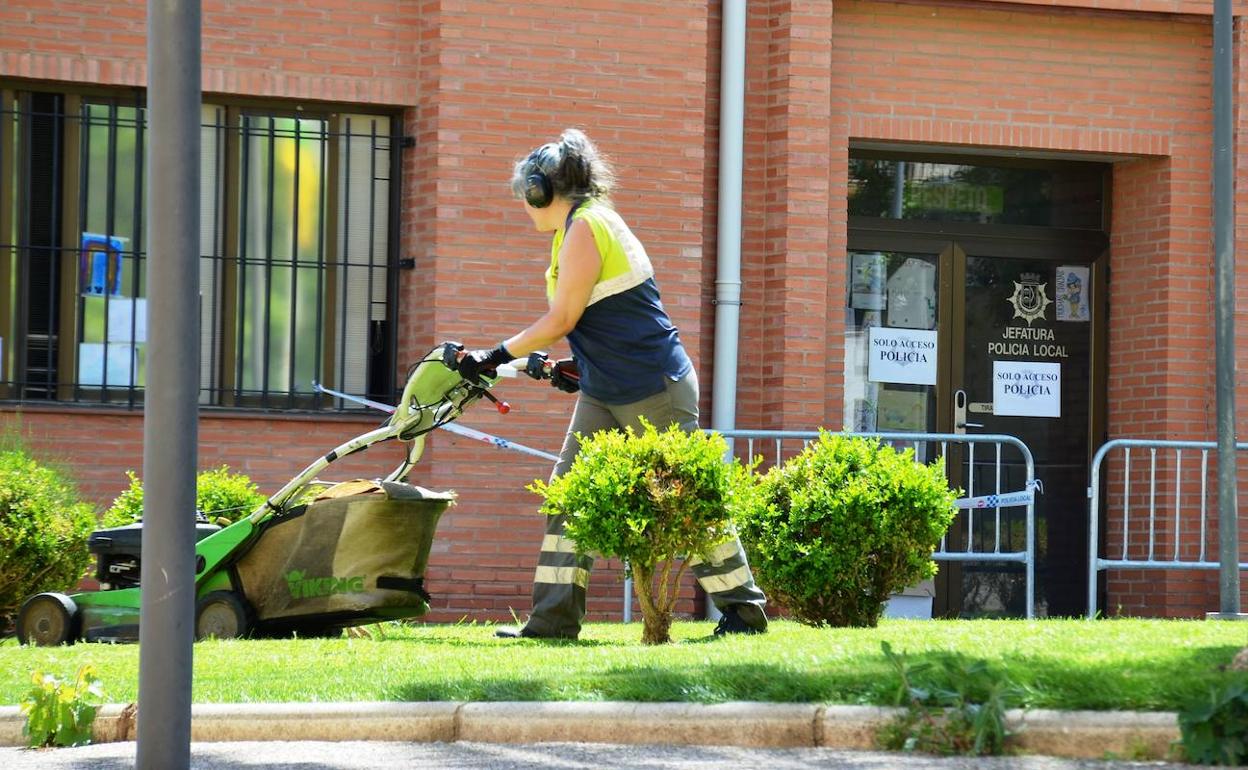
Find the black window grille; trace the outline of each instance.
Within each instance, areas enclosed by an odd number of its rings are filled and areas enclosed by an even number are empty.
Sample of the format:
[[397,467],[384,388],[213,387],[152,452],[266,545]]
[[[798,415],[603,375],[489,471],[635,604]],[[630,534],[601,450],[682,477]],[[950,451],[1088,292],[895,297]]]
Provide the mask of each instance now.
[[[338,402],[313,393],[313,381],[382,399],[394,395],[399,121],[391,115],[205,104],[201,134],[200,339],[201,375],[201,405],[277,409],[334,409]],[[0,89],[0,399],[134,405],[141,403],[147,368],[147,295],[144,277],[145,139],[147,112],[141,98],[29,92]]]

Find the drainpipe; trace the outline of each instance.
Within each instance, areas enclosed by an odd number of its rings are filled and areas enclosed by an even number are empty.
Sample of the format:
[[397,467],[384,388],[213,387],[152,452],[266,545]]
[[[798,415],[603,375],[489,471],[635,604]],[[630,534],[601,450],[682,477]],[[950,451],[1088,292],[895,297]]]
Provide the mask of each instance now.
[[729,430],[735,427],[738,340],[741,288],[741,243],[745,46],[746,17],[744,0],[724,0],[721,38],[721,53],[717,267],[715,299],[715,329],[711,428],[718,430]]
[[[722,13],[720,87],[718,224],[717,235],[717,271],[715,289],[715,327],[711,428],[720,431],[733,429],[735,424],[738,342],[741,296],[741,231],[745,73],[746,0],[724,0]],[[708,595],[706,604],[708,618],[717,619],[719,615]]]

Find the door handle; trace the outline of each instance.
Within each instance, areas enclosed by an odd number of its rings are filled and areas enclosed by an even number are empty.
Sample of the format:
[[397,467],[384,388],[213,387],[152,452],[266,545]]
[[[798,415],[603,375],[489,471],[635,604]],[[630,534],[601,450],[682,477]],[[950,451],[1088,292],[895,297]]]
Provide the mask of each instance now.
[[968,427],[973,428],[982,428],[984,424],[966,422],[967,410],[967,393],[960,389],[955,391],[954,398],[954,430],[955,434],[965,434]]

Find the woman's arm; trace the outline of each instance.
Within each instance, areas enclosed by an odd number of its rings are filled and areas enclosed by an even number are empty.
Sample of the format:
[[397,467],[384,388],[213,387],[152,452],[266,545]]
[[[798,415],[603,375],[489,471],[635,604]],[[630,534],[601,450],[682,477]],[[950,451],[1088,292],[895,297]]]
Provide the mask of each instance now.
[[576,325],[584,311],[601,271],[601,258],[588,223],[578,220],[573,222],[558,254],[558,273],[555,294],[548,311],[528,328],[505,341],[506,350],[518,359],[538,350],[547,350],[566,336]]

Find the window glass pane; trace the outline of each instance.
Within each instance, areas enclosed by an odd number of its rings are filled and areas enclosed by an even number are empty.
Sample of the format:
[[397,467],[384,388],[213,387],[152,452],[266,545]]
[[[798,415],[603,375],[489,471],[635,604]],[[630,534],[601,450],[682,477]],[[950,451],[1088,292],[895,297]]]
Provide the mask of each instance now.
[[339,207],[340,213],[339,286],[336,314],[341,321],[336,332],[336,347],[340,352],[340,380],[347,391],[360,393],[380,390],[379,386],[369,387],[369,352],[378,331],[377,324],[386,320],[388,239],[390,123],[388,118],[363,115],[345,115],[340,122],[342,134],[339,138]]
[[214,404],[219,402],[217,384],[220,377],[220,289],[223,252],[221,234],[220,208],[225,128],[225,109],[218,106],[204,105],[201,110],[200,219],[200,322],[201,334],[200,353],[201,403]]
[[910,253],[850,251],[844,372],[845,386],[843,425],[850,432],[934,432],[936,427],[935,389],[937,365],[938,255]]
[[320,324],[324,289],[318,264],[323,253],[324,166],[326,161],[327,125],[324,120],[249,116],[243,117],[243,176],[240,322],[240,382],[243,391],[270,393],[310,392],[317,375]]
[[[18,165],[16,161],[21,125],[18,99],[13,99],[0,105],[0,119],[8,122],[9,134],[0,133],[11,140],[4,146],[0,146],[0,157],[4,157],[11,170],[11,176],[8,180],[0,179],[0,184],[10,184],[10,208],[8,213],[11,226],[7,232],[0,232],[0,241],[10,257],[10,268],[7,275],[2,277],[7,281],[8,305],[10,311],[7,326],[12,331],[15,327],[16,309],[18,305],[18,278],[19,252],[17,248],[19,223],[18,212]],[[0,340],[3,349],[0,353],[3,357],[3,380],[8,381],[14,380],[16,347],[11,335],[9,339]]]
[[80,175],[81,194],[84,205],[80,218],[77,286],[79,295],[78,385],[90,388],[138,388],[145,384],[147,307],[141,254],[145,197],[141,135],[146,111],[134,106],[87,102],[82,109]]
[[1068,164],[1050,167],[1012,168],[906,160],[885,160],[851,157],[849,173],[849,215],[899,219],[969,222],[985,224],[1026,225],[1089,229],[1100,229],[1102,225],[1102,169],[1094,164]]

